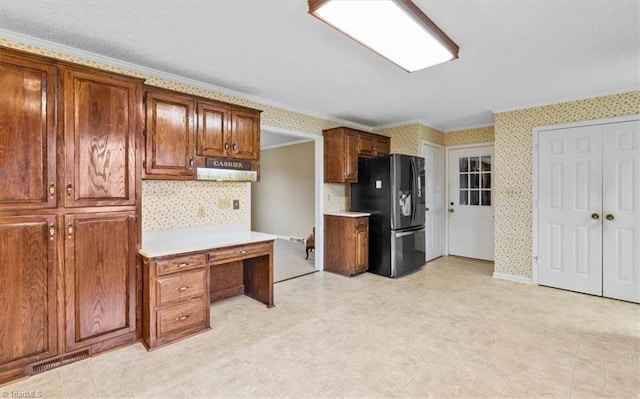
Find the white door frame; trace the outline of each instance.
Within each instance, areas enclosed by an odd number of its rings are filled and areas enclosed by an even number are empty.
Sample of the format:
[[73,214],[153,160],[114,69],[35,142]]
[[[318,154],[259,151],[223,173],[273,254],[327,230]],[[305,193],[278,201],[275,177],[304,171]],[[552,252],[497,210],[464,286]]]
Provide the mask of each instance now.
[[[425,140],[421,140],[421,149],[422,157],[425,158],[425,153],[424,149],[425,145],[433,147],[442,150],[443,154],[443,171],[444,173],[442,177],[444,180],[443,194],[443,198],[442,198],[445,209],[443,212],[446,212],[447,202],[447,191],[446,193],[447,185],[447,170],[446,147],[442,145]],[[442,234],[444,235],[443,240],[443,256],[448,254],[448,243],[447,224],[448,218],[443,216],[444,221]]]
[[532,131],[533,140],[532,153],[532,186],[532,258],[531,262],[532,276],[532,284],[538,285],[538,270],[539,242],[538,238],[539,228],[538,218],[539,184],[539,158],[538,154],[539,136],[541,132],[566,128],[570,128],[631,121],[640,120],[640,114],[634,115],[574,122],[552,125],[547,125],[534,127]]
[[309,133],[293,131],[292,130],[265,125],[261,125],[261,129],[280,134],[311,139],[314,141],[314,154],[315,174],[314,178],[315,196],[314,214],[315,224],[315,259],[314,264],[315,270],[323,270],[324,266],[324,207],[324,153],[323,136]]
[[[449,179],[450,175],[449,164],[450,155],[449,154],[450,150],[464,149],[468,148],[483,147],[494,147],[494,150],[495,151],[495,142],[485,142],[483,143],[476,143],[450,146],[446,146],[445,157],[445,207],[448,209],[450,201],[449,194]],[[449,218],[445,216],[445,241],[444,243],[445,247],[444,251],[445,255],[449,255]],[[495,177],[495,171],[492,170],[492,172]],[[493,186],[495,188],[495,180]],[[495,152],[494,152],[494,160],[495,158]],[[494,235],[494,242],[495,240],[495,233]],[[495,169],[495,162],[494,167]],[[494,207],[495,210],[495,204]]]

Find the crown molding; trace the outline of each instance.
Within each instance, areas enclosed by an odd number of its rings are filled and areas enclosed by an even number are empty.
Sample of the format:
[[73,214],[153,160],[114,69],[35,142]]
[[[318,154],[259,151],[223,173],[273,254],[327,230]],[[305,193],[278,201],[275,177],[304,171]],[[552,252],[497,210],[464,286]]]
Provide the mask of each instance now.
[[488,127],[492,127],[496,124],[494,123],[488,123],[484,124],[479,124],[473,125],[463,126],[460,128],[445,130],[444,133],[452,133],[465,130],[477,129],[482,128]]
[[15,32],[0,28],[0,38],[19,44],[24,44],[59,53],[68,56],[76,57],[127,70],[145,75],[168,80],[236,97],[245,100],[317,118],[362,130],[371,130],[372,127],[358,123],[313,112],[273,100],[236,91],[201,81],[147,67],[84,50]]

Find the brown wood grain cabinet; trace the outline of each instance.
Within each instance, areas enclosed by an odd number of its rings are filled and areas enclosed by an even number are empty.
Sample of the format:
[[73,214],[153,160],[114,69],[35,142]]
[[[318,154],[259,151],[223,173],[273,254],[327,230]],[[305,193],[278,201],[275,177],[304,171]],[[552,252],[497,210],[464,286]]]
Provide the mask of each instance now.
[[24,208],[32,209],[41,208],[55,208],[57,204],[56,138],[56,95],[57,69],[49,63],[31,57],[0,50],[0,87],[2,91],[0,98],[0,211]]
[[325,240],[324,269],[328,271],[350,276],[366,271],[368,267],[368,216],[352,217],[348,216],[324,215],[325,229]]
[[0,177],[0,383],[82,358],[137,340],[137,276],[135,258],[139,241],[137,218],[141,173],[138,169],[142,131],[142,80],[10,49],[0,48]]
[[136,135],[139,130],[138,119],[142,97],[140,82],[121,76],[89,69],[64,68],[64,126],[65,148],[65,207],[104,206],[134,206],[136,202],[135,182],[136,164]]
[[153,349],[192,335],[210,328],[209,303],[209,269],[206,263],[206,254],[201,254],[170,256],[151,259],[144,258],[143,285],[143,342],[148,349]]
[[145,102],[146,106],[144,179],[190,180],[196,177],[196,167],[205,167],[205,157],[245,160],[251,161],[253,170],[259,170],[260,116],[261,111],[169,90],[145,86]]
[[323,131],[324,141],[324,168],[325,182],[330,183],[350,183],[357,182],[358,178],[358,157],[367,158],[382,156],[390,153],[390,138],[385,136],[378,135],[344,127],[337,128],[329,129]]
[[0,217],[0,349],[0,383],[29,373],[31,363],[55,356],[58,352],[57,337],[56,290],[56,217],[51,214],[41,216],[30,216]]
[[136,219],[135,212],[108,212],[100,213],[66,214],[64,229],[65,251],[65,265],[64,269],[66,316],[66,350],[74,350],[106,341],[118,342],[122,340],[131,342],[135,340],[136,324],[136,245]]
[[146,158],[144,164],[144,178],[155,179],[189,180],[194,178],[196,170],[195,165],[195,101],[189,96],[167,90],[146,88],[145,93],[145,136],[146,140],[145,147]]

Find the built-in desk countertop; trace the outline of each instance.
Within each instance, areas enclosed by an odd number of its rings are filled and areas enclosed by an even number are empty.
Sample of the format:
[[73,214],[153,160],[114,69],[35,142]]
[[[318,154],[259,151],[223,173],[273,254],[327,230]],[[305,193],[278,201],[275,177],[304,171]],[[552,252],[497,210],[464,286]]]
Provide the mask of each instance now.
[[242,231],[220,232],[220,228],[198,227],[170,230],[150,231],[142,233],[142,243],[140,253],[143,257],[152,258],[193,252],[204,251],[219,248],[275,240],[277,237],[273,235],[250,231]]

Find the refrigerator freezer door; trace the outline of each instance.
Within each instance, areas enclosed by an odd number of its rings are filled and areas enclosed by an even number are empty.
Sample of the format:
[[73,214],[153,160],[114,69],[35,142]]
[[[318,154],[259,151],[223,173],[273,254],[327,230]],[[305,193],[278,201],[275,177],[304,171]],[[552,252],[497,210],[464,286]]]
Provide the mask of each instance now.
[[392,202],[391,207],[391,229],[396,230],[420,226],[424,225],[424,162],[423,158],[394,154],[391,157],[391,197]]
[[417,229],[401,231],[391,231],[391,273],[390,277],[398,277],[415,271],[421,268],[426,263],[425,252],[425,228],[422,227]]

